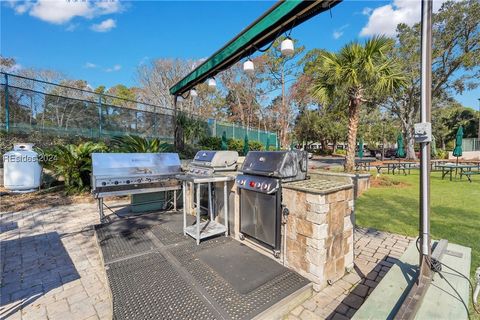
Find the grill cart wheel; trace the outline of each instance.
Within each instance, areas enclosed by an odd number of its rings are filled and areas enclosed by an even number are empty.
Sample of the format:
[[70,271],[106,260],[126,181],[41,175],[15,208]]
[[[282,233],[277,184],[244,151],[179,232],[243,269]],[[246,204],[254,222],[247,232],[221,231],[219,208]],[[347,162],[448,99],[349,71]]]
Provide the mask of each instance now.
[[278,250],[273,250],[273,256],[278,259],[279,257],[280,259],[280,251]]
[[246,239],[245,238],[244,235],[240,233],[239,235],[239,239],[242,241]]

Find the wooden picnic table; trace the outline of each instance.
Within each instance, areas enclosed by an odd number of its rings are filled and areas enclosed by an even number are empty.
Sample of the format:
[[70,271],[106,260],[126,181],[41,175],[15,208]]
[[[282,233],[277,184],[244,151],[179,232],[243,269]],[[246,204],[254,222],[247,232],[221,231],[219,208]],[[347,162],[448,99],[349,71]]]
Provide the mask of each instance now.
[[358,171],[361,169],[365,170],[366,171],[370,171],[371,167],[371,163],[376,161],[376,159],[374,158],[356,158],[355,161],[355,170]]
[[430,162],[430,167],[431,171],[439,170],[442,169],[438,167],[438,165],[445,164],[451,162],[450,160],[444,159],[432,159]]
[[449,163],[445,164],[437,165],[437,167],[442,168],[442,181],[448,173],[449,175],[450,173],[450,181],[452,181],[453,171],[455,170],[456,174],[456,176],[459,169],[460,171],[460,179],[462,179],[462,176],[465,175],[465,172],[469,172],[473,170],[471,169],[477,167],[477,165],[459,164],[452,163]]
[[408,161],[393,161],[395,160],[389,161],[390,160],[386,161],[385,161],[380,164],[376,165],[377,170],[378,174],[381,174],[381,169],[383,168],[387,168],[387,173],[389,174],[391,170],[394,176],[397,169],[398,171],[402,170],[405,176],[406,174],[407,176],[407,169],[409,175],[411,172],[412,167],[413,167],[418,164],[418,162]]
[[459,159],[459,163],[466,165],[472,165],[478,169],[479,171],[480,169],[480,160],[473,160]]

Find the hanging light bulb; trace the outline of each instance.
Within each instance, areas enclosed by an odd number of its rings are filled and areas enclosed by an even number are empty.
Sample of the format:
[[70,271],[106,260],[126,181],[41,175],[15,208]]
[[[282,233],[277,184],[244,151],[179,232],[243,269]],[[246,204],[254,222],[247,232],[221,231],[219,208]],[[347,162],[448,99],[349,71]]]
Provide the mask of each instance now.
[[193,99],[194,98],[198,96],[198,94],[195,88],[194,88],[190,90],[190,95]]
[[248,60],[243,63],[243,71],[247,73],[248,74],[253,74],[255,69],[253,61],[252,62],[250,58]]
[[216,82],[215,78],[209,78],[207,82],[208,87],[211,89],[215,89],[216,87]]
[[281,42],[281,52],[283,56],[292,56],[294,53],[294,44],[290,37],[287,37],[286,39]]
[[180,95],[178,96],[177,97],[177,102],[180,103],[184,101],[184,98]]

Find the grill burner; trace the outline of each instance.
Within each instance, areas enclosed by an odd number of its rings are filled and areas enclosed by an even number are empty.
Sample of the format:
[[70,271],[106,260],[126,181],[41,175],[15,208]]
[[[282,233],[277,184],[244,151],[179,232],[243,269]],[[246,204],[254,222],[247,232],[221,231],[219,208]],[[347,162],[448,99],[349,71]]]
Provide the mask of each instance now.
[[181,164],[178,154],[174,153],[92,153],[92,193],[99,202],[100,219],[104,219],[103,208],[103,198],[107,196],[114,196],[156,192],[174,190],[174,192],[181,189],[180,183],[175,179],[175,175],[181,172]]
[[279,257],[281,246],[281,215],[282,211],[281,186],[282,182],[289,182],[307,179],[307,153],[303,151],[274,151],[268,152],[256,151],[252,151],[247,154],[241,170],[244,174],[237,176],[236,182],[240,195],[240,230],[243,236],[249,237],[271,249],[276,257]]

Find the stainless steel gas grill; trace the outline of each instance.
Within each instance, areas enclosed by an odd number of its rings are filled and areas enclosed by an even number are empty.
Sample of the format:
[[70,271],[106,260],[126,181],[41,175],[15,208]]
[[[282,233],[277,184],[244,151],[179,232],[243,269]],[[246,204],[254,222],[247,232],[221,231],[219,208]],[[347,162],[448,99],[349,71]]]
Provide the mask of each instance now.
[[237,167],[238,153],[235,151],[211,151],[201,150],[195,155],[194,160],[190,163],[188,173],[196,175],[209,175],[220,172],[225,171],[235,171]]
[[181,184],[174,176],[182,172],[180,160],[177,153],[92,153],[92,193],[98,202],[101,221],[104,219],[104,207],[103,198],[107,196],[134,195],[133,194],[149,193],[174,190],[174,209],[176,209],[176,191],[181,189]]
[[[195,239],[198,245],[202,239],[223,233],[228,236],[228,182],[235,179],[233,175],[228,173],[236,170],[237,166],[238,154],[236,151],[208,151],[202,150],[197,153],[194,159],[189,165],[188,170],[185,174],[176,176],[178,179],[183,181],[183,201],[184,223],[184,234],[189,235]],[[218,202],[213,184],[223,182],[223,198],[221,202],[223,204],[224,220],[223,224],[215,220],[219,213],[215,204]],[[207,205],[209,216],[209,220],[201,222],[200,215],[201,217],[202,188],[206,188]],[[196,224],[191,226],[186,225],[187,211],[193,201],[196,215]],[[191,192],[191,197],[187,198],[187,184],[189,184]]]
[[303,151],[252,151],[247,154],[241,170],[244,174],[236,176],[236,184],[239,189],[240,205],[240,227],[241,237],[246,236],[273,250],[274,255],[278,257],[280,252],[281,244],[281,227],[282,209],[281,188],[282,182],[288,182],[292,181],[303,180],[307,178],[307,153]]

